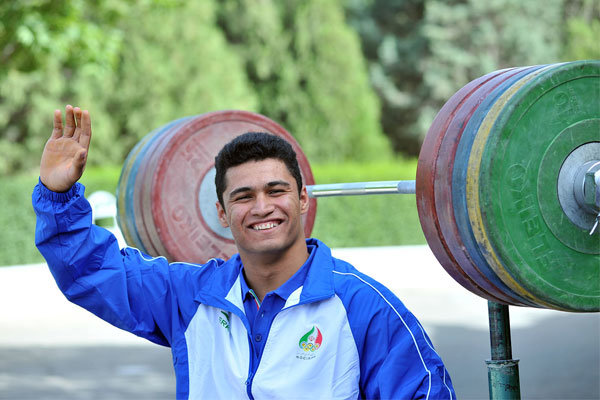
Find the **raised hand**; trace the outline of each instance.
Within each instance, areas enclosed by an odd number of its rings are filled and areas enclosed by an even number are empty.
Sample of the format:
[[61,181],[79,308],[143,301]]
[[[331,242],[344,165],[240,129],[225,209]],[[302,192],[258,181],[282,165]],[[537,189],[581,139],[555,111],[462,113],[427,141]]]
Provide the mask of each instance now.
[[63,129],[61,110],[54,110],[54,128],[51,136],[46,144],[41,158],[40,175],[41,182],[49,189],[56,192],[64,192],[69,190],[73,184],[79,180],[85,167],[91,136],[91,123],[88,110],[83,111],[78,107],[67,105],[65,112],[65,125]]

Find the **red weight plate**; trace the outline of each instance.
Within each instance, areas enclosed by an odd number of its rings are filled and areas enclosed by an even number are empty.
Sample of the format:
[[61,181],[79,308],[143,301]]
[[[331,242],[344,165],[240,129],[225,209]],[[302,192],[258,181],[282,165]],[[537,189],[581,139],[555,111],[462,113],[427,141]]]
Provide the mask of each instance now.
[[[455,220],[452,193],[452,179],[457,147],[465,127],[473,114],[490,93],[505,81],[520,73],[525,73],[533,67],[516,69],[504,72],[493,77],[480,86],[457,107],[444,132],[443,137],[439,145],[434,176],[434,202],[440,230],[446,248],[467,275],[488,293],[500,300],[503,304],[524,305],[538,307],[538,305],[515,294],[498,279],[492,280],[481,271],[485,267],[474,262],[468,247],[463,242]],[[488,267],[489,273],[494,273]]]
[[161,152],[165,142],[180,127],[188,120],[186,119],[175,123],[167,129],[160,133],[149,145],[140,164],[134,184],[134,196],[133,200],[134,204],[133,208],[134,212],[135,224],[139,237],[149,254],[155,256],[163,256],[170,259],[168,251],[162,244],[155,228],[151,217],[152,213],[150,201],[150,193],[149,189],[156,166],[155,159]]
[[119,180],[117,188],[117,220],[126,242],[130,245],[138,248],[145,253],[148,253],[146,246],[140,238],[136,224],[134,209],[136,208],[134,200],[135,195],[134,188],[140,165],[146,156],[148,148],[165,130],[177,123],[181,123],[181,119],[177,121],[173,121],[168,124],[154,130],[141,139],[131,151],[125,161]]
[[[298,144],[285,129],[273,121],[261,115],[244,111],[221,111],[201,115],[193,118],[170,135],[152,161],[156,165],[151,185],[147,185],[151,193],[151,210],[158,237],[168,253],[168,258],[174,261],[203,262],[214,257],[228,258],[237,252],[234,241],[211,227],[218,223],[207,218],[200,196],[204,184],[210,186],[214,194],[214,179],[212,173],[214,166],[214,158],[223,145],[243,133],[250,131],[265,131],[282,137],[290,143],[296,152],[302,175],[306,185],[314,184],[314,180],[308,161]],[[308,238],[313,227],[316,214],[316,199],[310,199],[310,209],[303,219],[305,234]],[[205,206],[214,208],[214,202]]]
[[444,269],[460,284],[468,290],[484,298],[497,302],[501,302],[500,300],[486,291],[465,272],[449,250],[440,228],[435,201],[435,179],[440,146],[448,126],[460,106],[480,87],[493,78],[504,73],[509,70],[502,70],[493,72],[470,82],[453,95],[444,105],[436,116],[421,147],[418,163],[416,179],[416,198],[419,217],[424,234],[430,248]]
[[142,240],[147,244],[147,248],[152,250],[152,255],[158,255],[163,256],[172,261],[172,256],[162,242],[152,214],[152,198],[151,187],[156,171],[157,163],[172,137],[190,121],[198,117],[189,117],[174,124],[163,132],[151,145],[146,153],[143,163],[143,171],[136,180],[136,186],[135,190],[137,194],[136,203],[136,221]]

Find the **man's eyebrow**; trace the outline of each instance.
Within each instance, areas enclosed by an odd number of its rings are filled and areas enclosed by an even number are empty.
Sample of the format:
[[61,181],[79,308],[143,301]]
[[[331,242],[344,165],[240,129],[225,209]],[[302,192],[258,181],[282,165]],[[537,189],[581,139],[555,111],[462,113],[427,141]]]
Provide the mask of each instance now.
[[[266,188],[270,188],[274,187],[279,186],[291,187],[291,184],[289,182],[281,180],[276,180],[278,181],[274,181],[268,182],[265,186]],[[240,193],[242,193],[249,192],[253,190],[251,187],[245,186],[244,187],[240,187],[233,190],[229,193],[229,198],[231,198]]]
[[267,183],[266,186],[267,187],[282,186],[291,187],[291,185],[290,183],[286,181],[279,180],[277,181],[272,181]]
[[235,196],[235,195],[243,192],[247,192],[253,190],[249,187],[240,187],[233,190],[229,193],[229,196],[230,198]]

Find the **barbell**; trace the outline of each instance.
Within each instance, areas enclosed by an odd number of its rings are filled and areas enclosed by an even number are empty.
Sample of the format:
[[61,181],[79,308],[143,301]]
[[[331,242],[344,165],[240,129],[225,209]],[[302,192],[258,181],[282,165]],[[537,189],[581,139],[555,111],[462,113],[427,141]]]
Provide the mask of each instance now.
[[316,197],[375,194],[415,193],[420,221],[429,246],[444,269],[462,286],[485,299],[504,304],[587,312],[600,310],[600,234],[593,233],[600,214],[600,61],[574,62],[498,70],[473,80],[453,95],[435,117],[421,148],[415,181],[385,181],[316,185],[307,159],[297,142],[282,126],[262,115],[245,111],[218,111],[173,121],[149,133],[131,151],[125,161],[117,187],[117,221],[127,243],[153,256],[163,256],[172,261],[203,262],[212,257],[228,258],[237,251],[230,231],[220,226],[215,210],[214,157],[225,143],[246,131],[266,131],[289,140],[297,154],[302,175],[310,197],[310,210],[303,218],[305,235],[310,236],[316,215]]

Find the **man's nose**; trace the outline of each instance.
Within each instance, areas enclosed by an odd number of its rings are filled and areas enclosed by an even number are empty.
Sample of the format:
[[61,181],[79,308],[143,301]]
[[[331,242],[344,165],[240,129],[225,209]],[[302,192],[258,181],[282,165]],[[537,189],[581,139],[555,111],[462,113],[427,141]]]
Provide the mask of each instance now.
[[274,210],[274,206],[270,199],[266,194],[261,193],[256,196],[255,201],[253,205],[252,212],[256,215],[267,215]]

